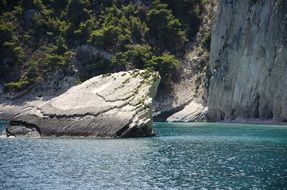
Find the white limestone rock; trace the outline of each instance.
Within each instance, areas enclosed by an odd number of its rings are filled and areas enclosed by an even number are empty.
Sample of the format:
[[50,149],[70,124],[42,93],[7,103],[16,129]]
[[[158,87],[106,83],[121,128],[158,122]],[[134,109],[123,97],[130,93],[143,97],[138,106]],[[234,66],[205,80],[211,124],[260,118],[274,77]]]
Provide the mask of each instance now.
[[181,111],[177,112],[169,117],[167,119],[168,122],[189,122],[202,121],[206,121],[207,118],[206,117],[208,109],[207,107],[206,107],[202,104],[195,101],[192,101],[186,106]]
[[[13,116],[9,125],[6,130],[11,135],[19,135],[22,131],[26,133],[37,130],[41,136],[85,136],[108,137],[116,138],[119,137],[133,137],[150,136],[154,134],[152,128],[152,100],[156,93],[160,79],[159,73],[141,70],[133,70],[126,72],[122,72],[97,76],[88,80],[81,84],[73,87],[61,95],[54,98],[46,102],[37,104],[31,109],[17,114]],[[29,129],[22,130],[23,126]],[[17,132],[17,134],[13,134],[13,130]]]
[[212,74],[210,85],[208,104],[209,112],[208,114],[211,121],[226,120],[226,121],[235,120],[257,119],[264,120],[287,121],[287,1],[270,0],[266,1],[243,0],[237,1],[220,0],[219,3],[212,36],[210,59],[210,66]]

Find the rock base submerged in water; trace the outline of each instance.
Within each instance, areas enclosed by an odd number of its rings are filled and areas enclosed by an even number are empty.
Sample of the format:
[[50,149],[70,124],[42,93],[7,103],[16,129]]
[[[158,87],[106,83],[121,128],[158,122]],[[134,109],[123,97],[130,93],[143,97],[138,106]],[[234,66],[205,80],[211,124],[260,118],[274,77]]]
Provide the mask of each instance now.
[[207,120],[207,116],[208,108],[203,106],[202,104],[195,101],[192,101],[180,111],[168,117],[167,120],[169,122],[190,122],[205,121]]
[[31,110],[21,113],[13,118],[6,130],[8,135],[21,136],[26,134],[33,135],[37,133],[42,136],[85,136],[108,137],[114,138],[121,137],[135,137],[152,136],[154,133],[152,129],[152,100],[156,93],[160,79],[159,74],[154,72],[139,70],[102,75],[92,78],[77,86],[73,87],[61,95],[52,99],[41,105],[36,107]]

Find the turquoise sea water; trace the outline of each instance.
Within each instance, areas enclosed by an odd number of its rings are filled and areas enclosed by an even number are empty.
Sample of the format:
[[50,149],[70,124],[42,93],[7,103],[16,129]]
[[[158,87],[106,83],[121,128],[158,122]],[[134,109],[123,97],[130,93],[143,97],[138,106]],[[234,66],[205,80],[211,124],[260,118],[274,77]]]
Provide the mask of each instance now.
[[287,189],[287,126],[272,126],[252,125],[195,123],[181,124],[155,123],[155,129],[159,135],[152,138],[124,139],[111,139],[107,140],[87,138],[53,138],[31,139],[0,139],[0,189],[107,189]]

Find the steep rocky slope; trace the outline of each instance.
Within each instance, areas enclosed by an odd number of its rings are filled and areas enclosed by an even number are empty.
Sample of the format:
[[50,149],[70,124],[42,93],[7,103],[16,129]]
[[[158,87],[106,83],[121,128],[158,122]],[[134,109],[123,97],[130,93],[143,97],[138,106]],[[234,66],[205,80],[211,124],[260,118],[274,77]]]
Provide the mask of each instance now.
[[209,111],[209,118],[211,121],[224,120],[266,119],[272,119],[278,121],[287,121],[287,18],[287,2],[284,0],[270,0],[266,1],[252,0],[242,0],[238,1],[232,0],[222,0],[219,2],[212,38],[210,60],[210,65],[212,76],[210,83],[210,87],[208,103]]
[[[179,121],[196,121],[202,118],[194,117],[202,112],[191,105],[197,105],[201,107],[206,107],[207,94],[206,85],[207,64],[209,57],[210,32],[211,22],[216,0],[209,1],[203,0],[186,0],[182,1],[164,0],[145,1],[139,0],[69,0],[65,1],[23,0],[16,0],[12,2],[4,1],[0,3],[0,51],[0,96],[11,97],[15,103],[23,96],[55,96],[80,82],[101,74],[138,69],[145,69],[158,71],[162,78],[155,104],[155,118],[160,120]],[[189,109],[195,109],[195,115],[189,113]]]
[[18,105],[14,102],[10,104],[4,101],[0,104],[0,119],[9,116],[10,122],[6,130],[7,136],[62,136],[85,136],[108,137],[130,137],[149,136],[153,135],[152,124],[152,100],[156,93],[160,78],[158,73],[139,70],[131,70],[133,71],[116,73],[109,75],[102,75],[92,78],[77,86],[72,87],[66,92],[47,101],[24,101],[24,105]]
[[164,121],[166,120],[172,122],[185,122],[202,121],[206,120],[207,108],[207,103],[209,76],[208,61],[209,63],[209,48],[211,37],[211,31],[214,15],[216,10],[217,0],[210,0],[205,5],[201,17],[200,28],[194,39],[191,40],[185,50],[185,54],[183,60],[183,66],[178,81],[172,83],[172,88],[168,89],[159,89],[158,93],[155,99],[155,120]]
[[[32,96],[36,94],[40,97],[47,93],[52,96],[56,95],[80,82],[101,74],[138,69],[145,69],[158,71],[162,78],[155,104],[155,116],[164,120],[168,118],[173,121],[178,120],[192,121],[195,119],[188,119],[185,106],[192,102],[205,107],[206,100],[205,81],[209,52],[211,19],[215,0],[210,1],[202,0],[185,0],[181,1],[167,0],[69,0],[62,1],[30,0],[0,1],[0,61],[0,96],[5,96],[13,98],[15,102],[23,96]],[[62,79],[66,80],[65,85],[62,84]],[[180,114],[172,115],[180,110]]]

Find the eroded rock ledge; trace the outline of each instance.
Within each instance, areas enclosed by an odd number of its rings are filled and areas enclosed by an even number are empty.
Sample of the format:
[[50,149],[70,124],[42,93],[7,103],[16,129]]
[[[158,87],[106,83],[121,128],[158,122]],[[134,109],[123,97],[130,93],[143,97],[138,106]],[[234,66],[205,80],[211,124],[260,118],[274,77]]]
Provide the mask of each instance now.
[[6,135],[21,136],[34,136],[38,135],[43,136],[84,136],[107,137],[115,138],[122,137],[133,137],[152,136],[154,133],[152,129],[152,100],[156,93],[160,79],[159,74],[154,72],[139,70],[133,70],[133,71],[102,75],[92,78],[77,86],[71,88],[63,94],[45,102],[31,107],[26,106],[22,106],[20,110],[16,113],[6,113],[14,109],[4,109],[0,107],[0,117],[4,115],[11,115],[10,122],[6,130]]

